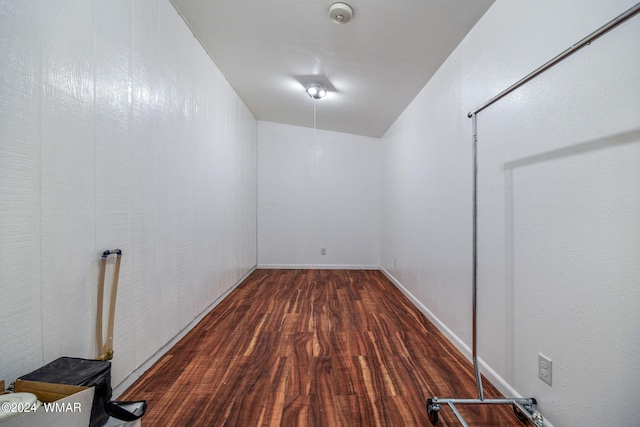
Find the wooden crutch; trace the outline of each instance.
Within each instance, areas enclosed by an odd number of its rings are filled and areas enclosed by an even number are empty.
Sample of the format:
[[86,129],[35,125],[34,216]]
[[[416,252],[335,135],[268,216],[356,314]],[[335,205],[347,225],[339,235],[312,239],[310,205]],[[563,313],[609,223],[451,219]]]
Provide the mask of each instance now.
[[[98,355],[98,360],[111,360],[113,357],[113,345],[114,323],[116,300],[118,282],[122,253],[121,249],[105,250],[102,255],[99,278],[98,289],[97,316],[96,328]],[[105,345],[103,342],[103,315],[104,293],[107,258],[112,254],[117,255],[111,291],[109,310],[107,334],[107,341]]]

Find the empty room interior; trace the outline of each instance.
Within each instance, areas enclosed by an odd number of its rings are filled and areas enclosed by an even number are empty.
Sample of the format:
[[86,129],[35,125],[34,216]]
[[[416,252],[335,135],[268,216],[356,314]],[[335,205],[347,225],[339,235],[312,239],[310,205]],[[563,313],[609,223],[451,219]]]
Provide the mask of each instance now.
[[422,426],[427,425],[640,426],[636,397],[640,396],[640,8],[636,0],[358,0],[336,1],[160,0],[0,0],[0,379],[5,385],[61,357],[95,359],[102,349],[102,286],[118,283],[110,334],[112,399],[147,401],[142,425]]

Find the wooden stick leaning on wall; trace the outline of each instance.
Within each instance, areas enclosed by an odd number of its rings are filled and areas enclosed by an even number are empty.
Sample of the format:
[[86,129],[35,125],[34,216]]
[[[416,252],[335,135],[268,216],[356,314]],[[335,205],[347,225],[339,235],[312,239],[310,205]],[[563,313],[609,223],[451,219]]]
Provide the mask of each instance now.
[[[97,308],[96,335],[97,336],[98,360],[111,360],[113,357],[113,344],[114,324],[116,301],[118,283],[122,253],[120,249],[106,250],[102,255],[99,277],[98,289]],[[112,253],[117,255],[111,290],[109,309],[106,345],[103,341],[103,313],[105,280],[107,259]]]

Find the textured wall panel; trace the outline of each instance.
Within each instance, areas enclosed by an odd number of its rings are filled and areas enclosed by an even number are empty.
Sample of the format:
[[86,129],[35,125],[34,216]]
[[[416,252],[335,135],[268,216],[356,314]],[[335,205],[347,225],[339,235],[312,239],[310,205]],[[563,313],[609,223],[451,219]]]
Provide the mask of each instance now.
[[[124,254],[121,265],[114,331],[114,348],[116,355],[112,364],[112,374],[114,378],[121,378],[135,369],[135,353],[134,318],[134,290],[132,286],[132,189],[132,142],[130,137],[132,96],[131,53],[132,12],[129,0],[120,0],[111,2],[95,2],[95,134],[96,248],[98,253],[107,249],[120,248]],[[106,290],[109,288],[116,257],[110,257],[107,264]]]
[[95,210],[94,79],[94,11],[92,2],[80,1],[58,3],[41,2],[41,43],[42,77],[41,122],[41,217],[42,279],[44,363],[62,355],[85,357],[94,357],[94,299],[96,278],[95,237]]
[[42,335],[40,281],[40,201],[39,90],[39,58],[38,53],[39,39],[37,31],[39,12],[30,2],[12,1],[1,1],[0,6],[0,247],[2,251],[0,258],[0,369],[0,379],[9,379],[40,362],[42,358]]
[[[112,1],[0,2],[0,52],[1,110],[0,171],[0,241],[4,254],[0,261],[0,334],[0,377],[10,380],[59,356],[96,357],[95,320],[99,255],[106,249],[123,248],[114,338],[113,385],[134,380],[140,369],[255,264],[255,141],[255,121],[168,1]],[[109,259],[107,287],[115,260]]]
[[[178,249],[179,259],[178,282],[183,283],[190,283],[190,291],[182,293],[180,297],[179,316],[179,323],[184,325],[199,314],[198,303],[195,297],[199,294],[199,284],[194,281],[194,260],[196,244],[201,237],[196,231],[195,212],[195,203],[196,197],[200,196],[195,179],[195,167],[196,163],[195,152],[198,142],[196,125],[196,103],[195,96],[197,89],[194,85],[198,74],[194,70],[199,54],[204,54],[201,47],[194,43],[194,38],[189,29],[184,25],[177,25],[175,35],[178,48],[175,53],[178,59],[177,80],[179,91],[178,106],[177,110],[179,125],[176,144],[179,148],[176,159],[179,165],[180,174],[179,179],[179,244]],[[180,141],[190,141],[190,144],[181,144]]]
[[[480,310],[482,329],[502,330],[509,353],[494,351],[498,344],[488,338],[480,348],[487,360],[503,361],[514,370],[505,370],[515,384],[545,398],[545,407],[557,425],[600,423],[633,425],[636,415],[620,397],[640,393],[640,384],[627,374],[639,363],[640,321],[639,305],[640,257],[640,107],[640,86],[628,84],[640,80],[640,18],[616,29],[581,52],[566,60],[480,115],[477,120],[484,130],[478,137],[482,147],[480,161],[485,165],[480,176],[486,197],[478,207],[484,218],[479,236],[480,272],[486,299],[504,298],[504,309],[485,305]],[[553,359],[554,368],[552,389],[537,379],[536,364],[529,362],[539,351]],[[567,413],[564,402],[569,398],[576,402],[588,400],[593,394],[600,394],[603,407],[574,414]],[[612,361],[603,366],[601,360]]]
[[154,292],[160,292],[159,307],[163,313],[162,317],[157,318],[162,341],[166,342],[180,331],[181,285],[179,281],[180,269],[180,235],[181,171],[178,167],[182,142],[180,138],[180,131],[184,125],[180,112],[180,90],[177,84],[177,57],[179,48],[176,37],[178,21],[170,3],[161,1],[159,5],[159,49],[161,53],[157,65],[159,73],[159,96],[156,114],[158,130],[156,143],[158,144],[158,185],[160,189],[158,206],[159,226],[157,232],[159,241],[158,250],[160,276]]
[[159,91],[158,64],[160,53],[158,42],[159,26],[158,1],[149,2],[134,2],[133,15],[132,48],[131,66],[133,94],[132,103],[131,131],[132,175],[132,241],[131,262],[133,267],[132,284],[134,291],[136,366],[142,365],[149,356],[166,342],[166,338],[158,331],[164,315],[163,311],[156,308],[161,307],[162,295],[159,291],[162,274],[160,270],[162,263],[158,256],[161,240],[158,235],[160,216],[158,211],[160,188],[158,184],[161,171],[159,167],[159,146],[158,139],[163,135],[158,129]]

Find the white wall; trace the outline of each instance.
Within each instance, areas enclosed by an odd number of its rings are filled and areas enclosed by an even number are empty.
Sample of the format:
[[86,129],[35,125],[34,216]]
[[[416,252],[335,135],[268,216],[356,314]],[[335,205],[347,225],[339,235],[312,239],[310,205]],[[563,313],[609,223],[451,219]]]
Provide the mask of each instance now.
[[[504,392],[536,397],[544,417],[557,426],[638,424],[635,397],[640,391],[637,371],[640,361],[640,159],[640,18],[637,16],[478,115],[479,173],[479,355],[485,364],[483,370]],[[634,4],[636,0],[515,2],[498,0],[382,139],[382,266],[468,355],[471,341],[471,121],[465,114]],[[553,386],[548,386],[537,378],[537,353],[542,353],[553,360]]]
[[[258,121],[258,266],[263,267],[293,267],[376,268],[379,264],[379,202],[380,198],[379,165],[379,139],[349,134]],[[321,248],[326,248],[326,255],[321,255]]]
[[131,382],[142,366],[256,265],[256,121],[194,38],[168,1],[85,1],[30,2],[6,0],[0,2],[0,262],[0,378],[9,381],[60,356],[95,357],[95,320],[99,254],[106,249],[121,248],[124,252],[117,305],[112,383]]

